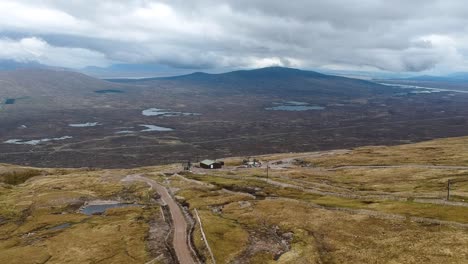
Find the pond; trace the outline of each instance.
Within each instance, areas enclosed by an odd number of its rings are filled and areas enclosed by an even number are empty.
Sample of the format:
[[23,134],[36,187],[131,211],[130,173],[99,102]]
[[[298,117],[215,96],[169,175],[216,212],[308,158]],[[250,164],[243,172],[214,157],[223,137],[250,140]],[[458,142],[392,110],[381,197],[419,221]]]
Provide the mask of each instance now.
[[130,134],[135,133],[135,131],[127,130],[123,130],[115,132],[115,134]]
[[321,110],[325,109],[324,107],[316,106],[312,106],[286,105],[280,105],[282,106],[278,106],[265,108],[266,110],[281,111],[299,111],[316,110]]
[[9,99],[6,99],[4,104],[7,105],[11,104],[15,104],[16,100],[17,99],[11,98],[7,98]]
[[107,210],[112,208],[133,207],[138,207],[141,205],[126,203],[116,203],[104,202],[106,203],[98,204],[90,204],[85,206],[80,209],[80,212],[87,215],[92,215],[101,214],[105,212]]
[[154,125],[138,125],[140,126],[148,128],[140,131],[143,132],[151,132],[156,131],[160,132],[169,131],[173,131],[173,129],[171,128],[162,127]]
[[86,127],[92,127],[100,125],[98,122],[88,122],[86,123],[81,123],[73,124],[69,124],[70,127],[75,127],[79,128]]
[[28,140],[28,141],[21,139],[11,139],[3,142],[3,143],[8,144],[27,145],[36,145],[47,142],[53,141],[57,141],[69,139],[74,138],[70,136],[62,136],[64,137],[53,138],[49,138],[33,140]]
[[[114,134],[132,134],[140,132],[166,132],[175,130],[171,128],[170,128],[153,125],[138,125],[140,126],[145,128],[146,129],[141,129],[137,131],[135,130],[131,130],[127,129],[114,132]],[[136,129],[133,127],[128,127],[131,129]]]

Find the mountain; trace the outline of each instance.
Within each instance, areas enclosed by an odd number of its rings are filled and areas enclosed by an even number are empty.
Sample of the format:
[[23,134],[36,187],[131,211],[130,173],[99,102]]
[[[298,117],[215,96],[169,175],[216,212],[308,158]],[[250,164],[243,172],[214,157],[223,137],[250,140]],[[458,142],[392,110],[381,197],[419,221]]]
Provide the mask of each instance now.
[[368,81],[324,74],[312,71],[306,71],[297,69],[277,67],[270,67],[252,70],[241,70],[218,74],[212,74],[200,72],[170,77],[163,77],[136,79],[110,79],[104,80],[91,77],[85,74],[59,69],[24,68],[12,70],[0,71],[1,92],[0,97],[18,97],[39,95],[43,96],[52,95],[80,95],[91,92],[125,86],[140,86],[152,88],[161,86],[180,87],[194,91],[211,92],[215,91],[222,94],[254,93],[281,94],[309,94],[342,97],[366,96],[378,93],[386,93],[392,90],[387,87]]
[[6,70],[29,69],[60,69],[58,68],[57,68],[38,63],[39,62],[30,61],[22,62],[18,62],[14,60],[1,60],[0,58],[0,69],[1,71]]
[[93,76],[100,78],[141,78],[159,76],[169,76],[185,74],[191,71],[184,69],[179,69],[166,66],[162,65],[148,64],[114,64],[107,67],[99,67],[91,66],[78,70],[80,72],[88,75]]
[[103,89],[109,89],[115,87],[116,83],[111,83],[85,75],[85,74],[64,70],[50,69],[31,69],[23,68],[14,70],[0,71],[0,97],[12,97],[35,96],[62,95],[76,95]]
[[350,97],[392,92],[390,88],[368,81],[323,74],[318,72],[301,70],[297,69],[280,67],[268,67],[254,70],[241,70],[218,74],[212,74],[201,72],[196,72],[191,74],[171,77],[135,79],[114,79],[108,80],[113,82],[151,86],[165,85],[188,86],[194,88],[201,88],[222,93],[239,93],[298,94],[309,94],[333,96],[339,97],[343,96]]

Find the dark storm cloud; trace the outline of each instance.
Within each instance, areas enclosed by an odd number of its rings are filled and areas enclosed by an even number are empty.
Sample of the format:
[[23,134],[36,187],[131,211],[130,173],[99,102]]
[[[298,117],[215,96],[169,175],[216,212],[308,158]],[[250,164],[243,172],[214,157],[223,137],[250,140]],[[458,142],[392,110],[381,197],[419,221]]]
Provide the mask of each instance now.
[[117,63],[152,63],[185,68],[235,68],[277,65],[297,67],[325,67],[339,69],[378,69],[392,71],[463,70],[468,67],[466,62],[468,38],[468,11],[462,1],[415,0],[411,1],[355,0],[338,0],[316,1],[307,0],[285,1],[260,0],[192,1],[109,1],[52,1],[11,1],[5,0],[0,2],[0,15],[4,18],[0,22],[0,59],[32,60],[47,64],[78,68],[92,65],[105,66]]

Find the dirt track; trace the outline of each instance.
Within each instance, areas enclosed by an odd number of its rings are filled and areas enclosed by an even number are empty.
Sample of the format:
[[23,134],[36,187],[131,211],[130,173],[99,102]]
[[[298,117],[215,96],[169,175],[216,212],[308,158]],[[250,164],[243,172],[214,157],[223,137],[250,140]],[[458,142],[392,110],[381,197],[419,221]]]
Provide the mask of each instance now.
[[162,201],[167,204],[170,210],[172,218],[174,228],[174,232],[173,245],[179,263],[184,264],[191,264],[197,263],[193,258],[190,251],[187,241],[188,241],[187,228],[187,223],[183,214],[180,208],[164,186],[162,186],[155,181],[140,175],[128,175],[123,181],[141,181],[145,182],[149,185],[160,194]]

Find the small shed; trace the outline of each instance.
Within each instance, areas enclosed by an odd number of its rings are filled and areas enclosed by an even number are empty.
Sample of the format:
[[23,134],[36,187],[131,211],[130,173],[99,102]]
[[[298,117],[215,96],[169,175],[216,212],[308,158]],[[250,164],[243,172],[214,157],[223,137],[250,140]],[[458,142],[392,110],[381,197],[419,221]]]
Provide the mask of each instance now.
[[200,162],[200,167],[206,169],[218,169],[223,167],[224,163],[223,161],[208,160],[208,159]]

